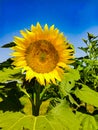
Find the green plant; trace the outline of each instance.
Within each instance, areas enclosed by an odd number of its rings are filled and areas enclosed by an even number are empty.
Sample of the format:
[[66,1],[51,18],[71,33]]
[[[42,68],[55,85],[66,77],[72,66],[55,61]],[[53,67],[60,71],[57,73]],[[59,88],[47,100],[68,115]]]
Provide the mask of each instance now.
[[[44,86],[45,85],[40,85],[34,78],[29,82],[25,80],[25,73],[22,73],[20,69],[15,69],[15,68],[12,64],[13,61],[10,59],[2,63],[0,63],[0,129],[5,130],[98,130],[98,76],[97,71],[98,73],[98,68],[97,64],[98,60],[98,41],[97,36],[91,35],[93,34],[88,33],[88,38],[87,40],[83,39],[86,45],[86,47],[80,47],[80,49],[84,51],[86,55],[83,57],[76,58],[74,63],[72,65],[72,69],[71,69],[65,73],[61,82],[57,82],[57,84],[51,84]],[[4,47],[10,47],[16,45],[14,44],[10,43],[3,46]]]

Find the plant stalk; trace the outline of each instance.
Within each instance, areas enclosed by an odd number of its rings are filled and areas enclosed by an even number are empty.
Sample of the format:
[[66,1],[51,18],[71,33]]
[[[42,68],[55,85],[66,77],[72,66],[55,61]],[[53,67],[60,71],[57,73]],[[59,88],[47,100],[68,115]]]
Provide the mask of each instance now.
[[40,96],[40,87],[41,87],[39,83],[38,85],[37,81],[34,86],[34,92],[32,98],[33,98],[32,107],[32,113],[34,116],[38,116],[39,114],[40,107],[41,103]]

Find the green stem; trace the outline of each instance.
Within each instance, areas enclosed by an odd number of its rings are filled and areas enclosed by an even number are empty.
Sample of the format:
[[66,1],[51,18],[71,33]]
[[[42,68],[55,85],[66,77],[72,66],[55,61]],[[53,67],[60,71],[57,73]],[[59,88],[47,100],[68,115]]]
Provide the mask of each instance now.
[[48,83],[48,86],[47,84],[43,90],[40,95],[40,99],[42,99],[45,93],[50,86]]
[[37,83],[35,83],[34,88],[33,98],[32,96],[33,100],[32,107],[32,113],[34,116],[38,116],[39,114],[40,107],[41,103],[40,96],[40,85]]

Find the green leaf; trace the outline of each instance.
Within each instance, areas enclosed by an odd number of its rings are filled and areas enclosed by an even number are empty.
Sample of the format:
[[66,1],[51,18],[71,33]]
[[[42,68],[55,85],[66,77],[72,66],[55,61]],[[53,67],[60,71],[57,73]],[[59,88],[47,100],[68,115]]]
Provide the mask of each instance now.
[[[68,102],[63,101],[53,109],[52,108],[52,112],[51,110],[47,118],[49,119],[50,117],[54,118],[52,120],[50,119],[51,124],[55,125],[53,124],[55,123],[56,127],[56,129],[54,130],[79,130],[80,125],[78,119],[77,120],[76,116],[72,111],[69,106],[70,105],[66,103]],[[61,128],[63,129],[58,128],[60,127],[60,123],[62,127]],[[55,122],[54,121],[55,119]]]
[[98,127],[98,114],[94,116],[96,120],[97,124],[97,129]]
[[11,43],[8,43],[2,46],[2,48],[8,48],[12,47],[16,45],[14,42],[9,42]]
[[0,126],[2,129],[3,130],[23,130],[23,128],[28,128],[28,130],[33,130],[33,126],[35,122],[36,116],[35,118],[30,115],[25,115],[19,112],[14,113],[10,112],[8,112],[0,114]]
[[9,69],[5,68],[1,71],[0,72],[0,82],[6,82],[12,80],[18,80],[16,79],[20,80],[20,76],[19,78],[14,77],[15,74],[20,73],[20,69],[16,69],[8,68]]
[[[0,118],[0,126],[2,129],[3,130],[57,130],[55,129],[60,128],[60,130],[67,130],[66,128],[62,129],[62,127],[59,122],[57,122],[55,121],[52,125],[50,121],[44,116],[37,116],[37,117],[30,115],[25,115],[21,113],[4,113],[6,114],[2,114]],[[54,123],[54,127],[53,125]],[[59,124],[56,124],[57,123]]]
[[93,105],[96,107],[98,107],[98,92],[96,92],[88,87],[87,85],[82,84],[81,83],[82,87],[81,89],[77,88],[74,93],[76,96],[77,97],[81,100],[85,102],[86,103]]
[[0,64],[0,70],[2,70],[4,68],[8,68],[13,66],[11,65],[13,61],[9,58],[10,59],[8,59],[5,61],[1,63]]
[[84,114],[80,112],[76,112],[77,118],[79,119],[81,127],[81,130],[97,130],[98,129],[96,119],[94,118],[95,117],[87,114]]
[[77,103],[73,97],[72,98],[71,94],[68,94],[70,102],[73,104],[77,105],[79,107],[78,103]]
[[60,88],[63,93],[65,93],[66,96],[66,92],[69,93],[74,86],[75,85],[75,81],[76,81],[80,78],[79,71],[75,69],[71,69],[68,73],[65,73],[62,81],[60,85]]
[[87,39],[86,41],[83,37],[82,40],[85,41],[83,42],[87,44]]
[[24,96],[23,96],[19,99],[22,105],[24,106],[22,110],[23,112],[24,113],[29,115],[32,114],[32,105],[29,99],[25,94]]
[[60,93],[62,98],[65,98],[63,97],[68,96],[70,101],[72,104],[76,104],[78,107],[78,104],[77,103],[71,95],[72,94],[70,94],[72,90],[70,89],[74,88],[75,84],[75,81],[79,80],[80,77],[79,72],[77,69],[72,69],[67,73],[65,73],[62,81],[59,86]]
[[0,104],[0,110],[3,110],[4,112],[7,111],[15,111],[13,112],[17,111],[22,110],[24,106],[22,105],[19,99],[22,95],[20,94],[22,94],[18,88],[17,85],[17,81],[12,81],[14,82],[10,82],[6,83],[4,88],[0,89],[0,95],[1,99]]
[[0,126],[2,129],[3,130],[72,130],[76,129],[74,130],[79,130],[80,124],[79,126],[79,122],[76,117],[76,116],[71,110],[65,102],[62,102],[62,103],[58,105],[58,106],[54,108],[46,115],[40,116],[42,115],[38,116],[26,115],[19,112],[13,113],[12,112],[0,113]]
[[94,39],[97,37],[93,35],[94,34],[88,33],[88,39],[91,40],[93,38]]
[[86,53],[87,53],[88,49],[88,47],[78,47],[78,48]]

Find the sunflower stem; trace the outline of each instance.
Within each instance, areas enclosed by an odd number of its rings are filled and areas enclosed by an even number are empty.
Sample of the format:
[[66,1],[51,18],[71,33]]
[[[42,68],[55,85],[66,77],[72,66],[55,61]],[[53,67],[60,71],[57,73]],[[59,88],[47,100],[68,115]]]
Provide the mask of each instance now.
[[40,107],[41,103],[40,96],[40,83],[39,85],[36,81],[35,83],[34,88],[33,98],[32,96],[33,100],[32,105],[32,113],[34,116],[38,116],[39,114]]
[[45,93],[50,86],[50,84],[48,84],[48,86],[47,84],[43,90],[40,95],[40,96],[41,101]]

